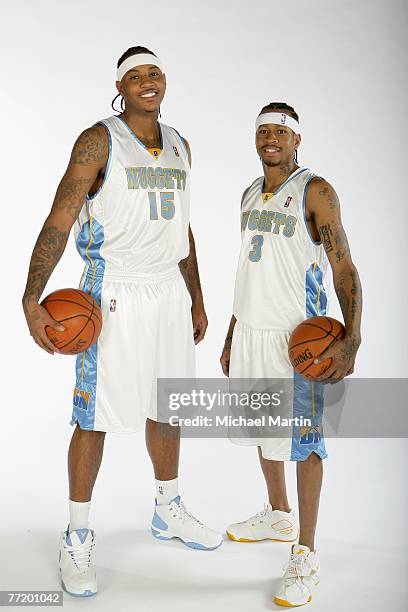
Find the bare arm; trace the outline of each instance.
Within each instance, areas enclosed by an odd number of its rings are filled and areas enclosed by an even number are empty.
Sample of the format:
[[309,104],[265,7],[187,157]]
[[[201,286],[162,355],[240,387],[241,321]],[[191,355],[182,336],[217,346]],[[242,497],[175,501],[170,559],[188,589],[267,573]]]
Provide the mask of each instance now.
[[[189,256],[179,262],[179,268],[191,297],[192,301],[192,313],[195,343],[200,342],[204,338],[208,324],[208,320],[205,311],[203,297],[200,280],[194,238],[190,225],[188,232],[189,240]],[[190,168],[192,163],[191,154],[191,150],[187,140],[183,139],[187,149]]]
[[[306,207],[307,215],[312,218],[320,236],[333,272],[334,287],[338,298],[344,319],[346,332],[346,337],[343,343],[338,345],[341,351],[337,355],[339,363],[336,372],[334,360],[332,365],[322,378],[328,378],[335,373],[337,379],[353,372],[356,353],[361,342],[361,334],[360,330],[362,307],[362,289],[357,269],[352,260],[349,246],[346,234],[342,224],[339,200],[335,191],[331,185],[322,179],[313,179],[309,186],[306,198]],[[326,352],[321,355],[320,361],[330,355]]]
[[108,153],[108,138],[105,128],[100,125],[96,125],[81,133],[74,145],[67,169],[59,184],[50,212],[45,221],[35,244],[30,263],[26,286],[22,301],[24,310],[31,334],[37,343],[48,352],[52,353],[56,350],[45,333],[44,328],[53,321],[45,310],[38,303],[51,274],[61,257],[66,245],[71,228],[79,214],[87,194],[106,164]]

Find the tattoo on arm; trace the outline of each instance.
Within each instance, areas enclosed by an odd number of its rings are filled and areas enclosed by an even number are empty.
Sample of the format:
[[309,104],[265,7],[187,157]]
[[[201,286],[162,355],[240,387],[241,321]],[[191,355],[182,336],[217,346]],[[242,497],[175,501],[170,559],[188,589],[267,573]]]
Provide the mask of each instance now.
[[322,242],[326,252],[329,252],[333,250],[333,246],[332,241],[333,233],[330,224],[324,224],[319,227],[319,233],[321,237]]
[[75,142],[71,156],[70,164],[71,163],[82,165],[94,164],[96,162],[101,162],[107,159],[108,151],[108,141],[105,128],[101,125],[96,125],[83,131]]
[[39,235],[32,254],[28,276],[26,287],[23,299],[24,304],[28,304],[31,302],[38,302],[41,295],[52,272],[60,258],[65,248],[69,233],[68,231],[61,231],[55,226],[50,226],[44,225]]
[[319,190],[319,195],[320,197],[325,199],[329,205],[330,209],[338,209],[339,207],[339,201],[337,195],[334,190],[331,186],[326,186]]
[[346,332],[353,337],[359,338],[360,334],[360,326],[362,307],[362,294],[360,280],[356,268],[354,266],[345,268],[334,280],[335,288],[346,326]]
[[194,239],[191,231],[189,228],[189,240],[190,248],[188,257],[179,262],[179,268],[186,284],[188,290],[193,300],[202,293],[200,281]]
[[72,177],[64,175],[58,187],[54,203],[54,210],[65,210],[74,222],[75,221],[84,203],[86,194],[88,193],[94,181],[90,179],[82,177],[76,179]]

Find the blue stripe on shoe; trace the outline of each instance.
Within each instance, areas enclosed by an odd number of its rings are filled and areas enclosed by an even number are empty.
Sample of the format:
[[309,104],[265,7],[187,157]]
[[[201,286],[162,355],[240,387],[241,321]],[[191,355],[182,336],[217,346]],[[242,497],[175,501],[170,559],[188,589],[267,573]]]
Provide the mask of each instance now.
[[94,595],[98,592],[94,592],[90,590],[86,590],[81,594],[79,594],[68,591],[63,581],[61,581],[63,588],[67,593],[75,597],[89,597]]
[[163,530],[167,530],[168,528],[167,522],[166,524],[157,513],[155,509],[154,515],[152,521],[152,525],[158,529]]

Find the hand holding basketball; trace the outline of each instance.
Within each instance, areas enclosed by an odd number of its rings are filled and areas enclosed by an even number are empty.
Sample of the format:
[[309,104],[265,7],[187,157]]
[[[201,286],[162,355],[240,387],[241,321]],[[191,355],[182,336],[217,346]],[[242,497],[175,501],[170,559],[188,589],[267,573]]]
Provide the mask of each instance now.
[[330,365],[321,376],[320,376],[315,379],[323,382],[334,383],[339,381],[354,372],[354,365],[356,354],[360,344],[359,340],[352,336],[346,336],[343,340],[338,340],[321,354],[314,362],[318,364],[325,360],[330,359]]
[[102,315],[100,307],[92,296],[83,290],[66,288],[55,291],[44,298],[41,304],[53,319],[64,326],[63,330],[53,325],[45,327],[45,332],[55,349],[61,353],[75,355],[86,350],[97,341],[102,327]]
[[51,354],[58,351],[49,338],[45,330],[46,327],[52,328],[61,332],[65,330],[64,326],[60,323],[52,318],[46,309],[41,305],[37,303],[33,303],[24,307],[25,314],[30,333],[34,340],[42,349]]
[[293,367],[298,373],[307,378],[313,380],[332,383],[337,382],[353,372],[355,358],[360,342],[352,336],[346,336],[344,325],[337,320],[327,316],[315,316],[307,319],[295,328],[290,337],[288,347],[289,358]]

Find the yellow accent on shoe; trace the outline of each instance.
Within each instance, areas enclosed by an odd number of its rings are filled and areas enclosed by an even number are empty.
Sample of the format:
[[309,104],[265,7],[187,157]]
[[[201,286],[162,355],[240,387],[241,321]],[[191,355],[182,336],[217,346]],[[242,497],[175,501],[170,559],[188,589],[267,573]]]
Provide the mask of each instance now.
[[[281,599],[277,597],[275,597],[274,600],[275,603],[282,606],[289,607],[297,607],[306,604],[294,604],[289,602],[289,601]],[[312,599],[312,596],[310,595],[307,602],[305,603],[310,603]]]
[[243,538],[236,538],[234,535],[227,531],[226,533],[231,540],[239,542],[258,542],[258,540],[249,539]]
[[232,540],[234,541],[241,542],[245,542],[249,543],[265,541],[266,540],[280,542],[288,543],[293,542],[297,540],[297,537],[291,540],[282,539],[274,538],[265,538],[261,540],[250,539],[244,538],[238,538],[234,536],[234,535],[227,531],[226,532],[227,536]]

